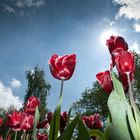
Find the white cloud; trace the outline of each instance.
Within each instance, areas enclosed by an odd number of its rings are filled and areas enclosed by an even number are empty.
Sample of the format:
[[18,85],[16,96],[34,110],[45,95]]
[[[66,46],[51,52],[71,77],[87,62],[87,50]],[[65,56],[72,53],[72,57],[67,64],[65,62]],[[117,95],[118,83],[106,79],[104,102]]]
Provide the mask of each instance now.
[[134,28],[136,32],[140,32],[140,24],[134,24]]
[[130,19],[135,19],[136,20],[140,19],[140,14],[139,10],[140,6],[140,0],[114,0],[112,1],[120,5],[120,8],[118,13],[117,16],[118,17],[124,16]]
[[10,83],[11,87],[14,88],[19,88],[21,86],[21,82],[20,81],[16,79],[12,79],[12,81]]
[[16,6],[20,8],[27,7],[29,8],[34,7],[39,7],[44,5],[45,4],[45,0],[19,0],[16,2]]
[[137,42],[134,42],[129,48],[129,50],[134,51],[135,51],[135,52],[140,54],[140,48]]
[[4,2],[0,4],[4,6],[1,6],[5,8],[4,9],[6,12],[18,15],[23,16],[26,14],[29,14],[27,13],[31,11],[28,9],[34,8],[38,8],[44,6],[46,4],[46,0],[9,0],[9,4],[8,4],[5,2]]
[[5,11],[7,11],[7,12],[15,14],[15,12],[14,8],[11,7],[7,5],[5,5]]
[[13,92],[11,88],[10,87],[6,87],[1,81],[0,83],[0,107],[2,107],[6,109],[11,105],[14,105],[18,110],[21,106],[22,108],[22,102],[19,98],[18,96],[13,95]]

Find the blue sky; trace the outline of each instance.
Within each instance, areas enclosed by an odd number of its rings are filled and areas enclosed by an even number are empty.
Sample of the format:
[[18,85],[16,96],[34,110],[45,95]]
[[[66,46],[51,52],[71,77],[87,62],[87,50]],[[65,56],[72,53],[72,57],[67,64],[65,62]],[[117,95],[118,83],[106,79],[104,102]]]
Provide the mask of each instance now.
[[25,75],[25,71],[33,69],[37,64],[44,69],[46,81],[48,81],[52,86],[50,95],[47,100],[49,109],[53,110],[58,100],[60,84],[60,81],[53,78],[50,73],[47,61],[54,53],[61,55],[72,53],[77,53],[77,65],[73,76],[70,80],[65,82],[64,93],[64,97],[62,106],[62,110],[67,110],[74,101],[78,100],[86,87],[90,87],[95,79],[96,73],[109,69],[110,57],[107,47],[102,42],[110,35],[115,34],[123,36],[128,43],[131,49],[135,49],[139,53],[140,33],[140,14],[139,12],[140,0],[136,0],[132,2],[132,0],[80,0],[0,0],[0,98],[0,105],[6,108],[9,104],[13,103],[16,105],[20,106],[24,96],[27,85],[27,81]]

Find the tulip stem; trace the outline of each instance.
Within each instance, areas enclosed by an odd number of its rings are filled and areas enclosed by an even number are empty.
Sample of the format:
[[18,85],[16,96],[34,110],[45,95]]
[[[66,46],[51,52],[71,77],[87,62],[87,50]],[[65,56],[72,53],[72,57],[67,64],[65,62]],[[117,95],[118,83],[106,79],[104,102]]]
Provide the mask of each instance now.
[[60,94],[59,99],[61,99],[63,92],[64,80],[62,78],[61,83]]
[[129,74],[127,74],[129,86],[129,94],[130,98],[129,96],[130,100],[130,103],[133,110],[135,122],[136,122],[137,131],[139,139],[140,139],[140,134],[139,131],[140,133],[140,128],[139,124],[137,111],[138,109],[136,105],[133,97],[133,93],[131,85],[130,78]]
[[25,140],[26,138],[26,131],[23,131],[23,134],[21,140]]
[[11,130],[10,128],[9,128],[5,136],[4,140],[7,140],[7,138]]
[[127,76],[129,87],[129,93],[130,103],[132,106],[136,103],[134,103],[133,93],[131,85],[130,76],[128,72]]
[[17,131],[15,131],[15,135],[14,140],[18,139],[17,138]]

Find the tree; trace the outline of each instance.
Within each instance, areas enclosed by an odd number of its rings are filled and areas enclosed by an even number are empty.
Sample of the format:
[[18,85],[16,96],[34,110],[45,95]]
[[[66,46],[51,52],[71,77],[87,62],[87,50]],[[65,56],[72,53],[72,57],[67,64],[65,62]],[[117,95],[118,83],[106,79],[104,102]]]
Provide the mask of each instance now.
[[47,101],[47,96],[49,93],[49,91],[51,87],[51,85],[45,81],[45,75],[44,71],[37,66],[33,69],[35,70],[26,71],[26,78],[28,81],[27,89],[26,91],[27,95],[26,93],[24,100],[24,105],[25,105],[28,99],[31,95],[35,96],[39,98],[41,102],[40,103],[39,112],[40,110],[40,118],[41,116],[40,120],[43,120],[45,118],[47,111],[46,106],[47,108],[46,104],[47,106],[46,99]]
[[83,115],[93,115],[95,113],[100,113],[102,115],[107,115],[108,111],[107,104],[108,95],[106,94],[98,83],[99,82],[94,82],[91,88],[86,88],[84,92],[82,93],[82,97],[77,102],[73,103],[72,110],[72,111],[74,114]]
[[[100,85],[96,82],[94,82],[91,88],[86,88],[82,94],[81,98],[78,101],[74,102],[72,106],[73,110],[73,115],[77,114],[82,115],[87,114],[85,115],[90,115],[95,113],[99,113],[103,116],[107,116],[109,111],[107,105],[108,96],[107,93],[104,92]],[[134,78],[132,86],[134,93],[136,103],[140,109],[140,54],[138,54],[135,52],[134,51],[135,59],[136,69],[134,74]]]
[[134,96],[136,103],[137,104],[139,109],[140,109],[140,54],[139,54],[135,52],[134,51],[135,58],[136,68],[134,76],[133,86]]

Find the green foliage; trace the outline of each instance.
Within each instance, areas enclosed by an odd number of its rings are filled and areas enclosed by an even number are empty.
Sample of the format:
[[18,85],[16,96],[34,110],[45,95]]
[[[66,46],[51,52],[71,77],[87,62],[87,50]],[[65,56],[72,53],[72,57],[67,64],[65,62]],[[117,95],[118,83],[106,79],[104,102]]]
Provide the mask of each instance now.
[[[139,111],[136,106],[134,102],[133,105],[130,99],[130,104],[126,98],[125,99],[125,94],[123,90],[122,90],[123,88],[121,84],[117,78],[115,77],[113,73],[112,72],[112,77],[113,81],[114,89],[111,93],[108,100],[108,105],[111,115],[111,120],[112,120],[109,127],[108,127],[106,131],[108,131],[110,135],[109,134],[109,139],[112,140],[122,140],[126,139],[127,140],[131,140],[135,139],[136,140],[140,139],[140,115]],[[130,91],[129,90],[130,94],[132,95],[132,92]]]
[[139,109],[140,109],[140,54],[138,54],[135,52],[134,51],[135,58],[136,70],[135,71],[133,84],[133,88],[134,96],[136,103],[137,104]]
[[50,128],[49,136],[49,140],[56,140],[56,139],[58,135],[59,130],[60,120],[61,107],[63,96],[63,86],[64,82],[62,79],[61,83],[60,96],[59,101],[55,109],[51,123]]
[[39,98],[41,102],[39,109],[40,115],[40,120],[43,120],[45,118],[47,111],[46,107],[47,103],[46,104],[47,96],[49,93],[50,88],[51,88],[50,84],[45,81],[45,75],[44,71],[37,66],[36,66],[32,72],[32,70],[28,71],[26,71],[26,77],[28,81],[28,84],[26,92],[28,94],[26,94],[24,99],[24,103],[25,105],[27,101],[30,96],[33,95]]
[[74,114],[83,115],[93,115],[95,113],[100,113],[102,115],[107,116],[108,112],[107,102],[108,96],[103,90],[100,85],[96,82],[94,82],[91,88],[89,88],[85,89],[85,90],[82,94],[81,100],[80,98],[78,102],[77,100],[77,102],[73,103],[72,110]]
[[[97,112],[101,114],[103,116],[107,116],[108,112],[109,112],[108,109],[107,104],[108,96],[103,90],[100,85],[96,82],[94,82],[91,88],[86,88],[82,94],[81,98],[77,101],[73,103],[73,110],[72,110],[74,115],[77,114],[82,115],[87,114],[85,115],[90,115],[95,113]],[[132,86],[134,93],[134,98],[137,105],[140,110],[140,54],[138,54],[135,52],[134,51],[135,58],[136,70],[134,74],[133,86]],[[118,88],[115,90],[119,90]],[[124,96],[124,94],[121,95]],[[122,88],[121,90],[123,90]]]

